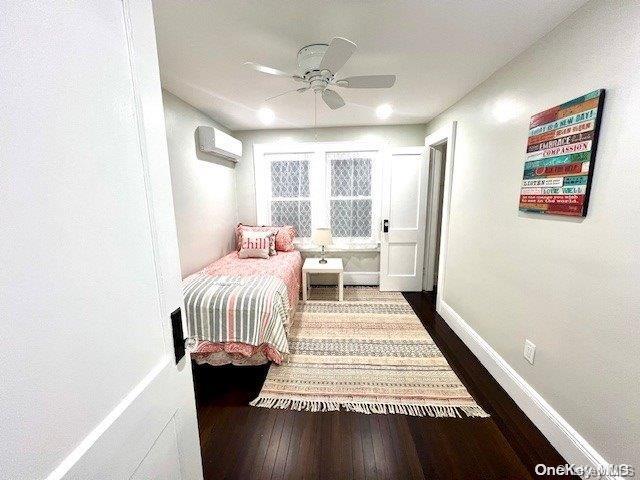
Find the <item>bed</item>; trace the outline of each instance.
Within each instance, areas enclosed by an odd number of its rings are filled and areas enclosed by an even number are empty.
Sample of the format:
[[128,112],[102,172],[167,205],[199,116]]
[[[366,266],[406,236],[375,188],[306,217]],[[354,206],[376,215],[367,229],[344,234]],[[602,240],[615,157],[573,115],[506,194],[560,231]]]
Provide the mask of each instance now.
[[184,279],[183,285],[188,331],[187,349],[198,364],[221,365],[231,363],[237,365],[257,365],[271,361],[278,364],[282,363],[288,351],[287,337],[289,325],[298,304],[301,278],[302,258],[299,251],[281,252],[267,259],[255,258],[239,258],[238,253],[234,251]]

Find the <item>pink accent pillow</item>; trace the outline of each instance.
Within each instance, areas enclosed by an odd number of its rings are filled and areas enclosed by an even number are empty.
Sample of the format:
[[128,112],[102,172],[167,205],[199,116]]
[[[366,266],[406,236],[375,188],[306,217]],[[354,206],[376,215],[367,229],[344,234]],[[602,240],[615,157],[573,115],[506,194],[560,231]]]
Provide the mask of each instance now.
[[274,226],[250,226],[239,224],[236,228],[236,247],[239,251],[241,244],[243,231],[258,231],[275,233],[275,250],[286,252],[295,250],[293,243],[296,236],[296,231],[294,227],[290,225],[280,227]]
[[247,231],[242,233],[242,239],[241,248],[238,254],[238,258],[263,258],[268,259],[269,255],[270,245],[275,234],[268,232],[255,232]]

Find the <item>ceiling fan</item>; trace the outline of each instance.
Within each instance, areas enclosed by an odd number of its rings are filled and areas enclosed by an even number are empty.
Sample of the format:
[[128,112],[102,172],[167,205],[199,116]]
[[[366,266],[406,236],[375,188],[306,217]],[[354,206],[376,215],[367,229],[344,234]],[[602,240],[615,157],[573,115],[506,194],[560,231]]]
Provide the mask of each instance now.
[[290,93],[302,93],[310,90],[321,94],[323,101],[332,109],[338,109],[345,105],[345,100],[332,87],[353,88],[391,88],[395,83],[396,75],[372,75],[358,76],[336,79],[336,73],[341,69],[357,48],[356,44],[344,38],[336,37],[328,44],[314,44],[306,46],[299,50],[297,56],[298,74],[293,74],[274,68],[247,61],[244,65],[266,74],[289,77],[295,81],[305,84],[302,87],[275,95],[266,99],[268,101]]

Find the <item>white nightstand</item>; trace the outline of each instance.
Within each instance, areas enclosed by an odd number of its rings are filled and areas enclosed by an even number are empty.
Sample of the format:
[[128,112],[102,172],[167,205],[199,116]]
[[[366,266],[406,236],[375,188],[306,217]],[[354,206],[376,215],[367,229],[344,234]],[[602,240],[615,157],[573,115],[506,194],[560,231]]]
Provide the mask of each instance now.
[[318,273],[334,273],[338,274],[338,281],[339,301],[343,301],[343,263],[341,258],[327,258],[327,263],[321,264],[319,258],[307,258],[304,263],[303,268],[302,284],[303,294],[303,301],[307,301],[309,284],[308,277],[309,274]]

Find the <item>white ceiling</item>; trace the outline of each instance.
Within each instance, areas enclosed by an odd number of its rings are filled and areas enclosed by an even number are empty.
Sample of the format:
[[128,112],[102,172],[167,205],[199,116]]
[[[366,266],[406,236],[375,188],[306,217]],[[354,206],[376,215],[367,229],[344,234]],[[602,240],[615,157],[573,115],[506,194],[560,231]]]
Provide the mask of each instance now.
[[[334,112],[318,100],[318,126],[423,123],[441,112],[581,6],[586,0],[410,0],[398,1],[360,0],[219,0],[205,1],[153,0],[162,82],[165,88],[233,130],[266,128],[255,115],[266,97],[300,86],[292,80],[260,73],[243,66],[243,62],[251,61],[295,72],[297,51],[304,45],[329,42],[333,36],[343,36],[355,42],[359,47],[337,77],[370,74],[398,74],[396,85],[388,90],[340,90],[348,105]],[[309,127],[313,125],[313,93],[286,95],[267,104],[276,112],[276,122],[267,128]],[[376,118],[374,110],[380,103],[391,103],[395,113],[383,122]]]

